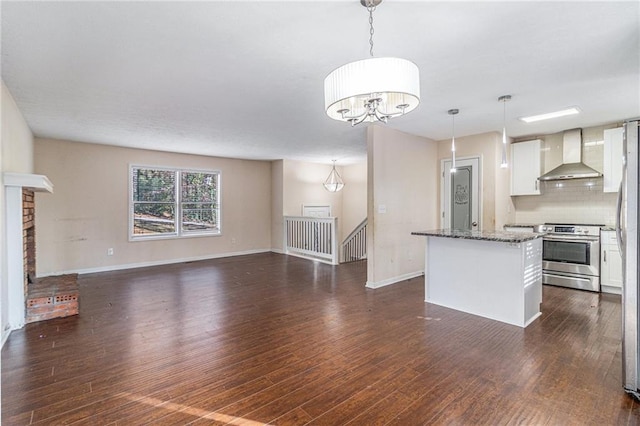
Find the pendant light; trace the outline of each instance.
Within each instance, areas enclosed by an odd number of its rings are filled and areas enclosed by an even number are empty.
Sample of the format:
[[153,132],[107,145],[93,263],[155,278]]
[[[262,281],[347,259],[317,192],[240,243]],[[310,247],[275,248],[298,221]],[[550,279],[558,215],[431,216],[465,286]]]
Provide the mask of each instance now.
[[452,138],[451,143],[452,161],[452,165],[450,171],[450,173],[454,173],[456,172],[455,141],[455,115],[459,114],[459,109],[450,109],[449,111],[448,109],[448,114],[452,116]]
[[323,184],[326,190],[330,192],[337,192],[341,190],[344,186],[344,182],[335,167],[336,160],[332,160],[333,162],[333,166],[331,171],[329,175]]
[[420,101],[420,90],[419,71],[417,65],[410,61],[404,59],[389,57],[373,58],[373,12],[382,0],[360,0],[361,4],[366,7],[369,13],[369,32],[370,58],[349,63],[338,68],[329,74],[324,80],[325,108],[327,115],[334,120],[350,122],[352,126],[367,121],[371,122],[378,121],[387,122],[389,118],[400,116],[411,111],[417,107]]
[[502,144],[502,158],[500,166],[502,168],[508,168],[507,155],[507,146],[506,123],[506,102],[512,99],[511,95],[503,95],[498,98],[498,102],[503,102],[503,121]]

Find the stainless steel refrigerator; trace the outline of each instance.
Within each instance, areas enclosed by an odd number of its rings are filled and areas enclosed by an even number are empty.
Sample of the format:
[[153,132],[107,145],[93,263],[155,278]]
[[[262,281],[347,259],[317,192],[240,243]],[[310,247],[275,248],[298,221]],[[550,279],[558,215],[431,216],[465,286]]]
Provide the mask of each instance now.
[[639,181],[639,154],[638,150],[639,130],[639,121],[627,121],[624,126],[623,159],[623,175],[618,200],[618,217],[616,227],[618,243],[622,255],[623,273],[622,307],[623,311],[623,339],[622,343],[623,385],[627,392],[640,400],[640,383],[639,324],[640,320],[639,287],[639,241],[638,237]]

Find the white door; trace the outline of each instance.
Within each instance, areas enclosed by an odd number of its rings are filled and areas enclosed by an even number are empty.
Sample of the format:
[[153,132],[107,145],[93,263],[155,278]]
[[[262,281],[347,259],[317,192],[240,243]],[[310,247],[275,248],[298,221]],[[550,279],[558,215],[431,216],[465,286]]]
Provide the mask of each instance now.
[[442,228],[465,230],[481,230],[481,224],[480,169],[480,157],[472,157],[474,158],[456,159],[456,172],[451,173],[451,160],[442,160],[441,206]]

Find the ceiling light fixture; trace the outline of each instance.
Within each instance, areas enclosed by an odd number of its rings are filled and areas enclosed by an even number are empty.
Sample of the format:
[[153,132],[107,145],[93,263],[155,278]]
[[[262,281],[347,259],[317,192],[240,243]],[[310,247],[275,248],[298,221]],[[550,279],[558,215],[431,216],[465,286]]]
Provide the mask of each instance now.
[[336,160],[332,160],[333,162],[333,166],[331,171],[329,175],[323,184],[326,190],[330,192],[338,192],[343,188],[345,184],[335,167]]
[[498,101],[503,102],[503,122],[502,145],[502,158],[500,166],[502,168],[508,168],[507,155],[507,149],[506,151],[507,146],[506,125],[506,102],[511,100],[511,95],[503,95],[498,98]]
[[455,173],[456,169],[455,144],[455,115],[459,114],[459,109],[450,109],[449,111],[448,109],[448,114],[452,116],[452,138],[451,143],[452,161],[452,165],[450,171],[451,173]]
[[410,61],[404,59],[388,57],[380,58],[373,58],[373,12],[383,0],[360,0],[361,4],[366,7],[369,13],[370,36],[369,41],[371,58],[348,63],[332,71],[324,80],[325,104],[326,113],[332,119],[349,122],[354,126],[367,120],[371,122],[378,121],[387,122],[389,118],[406,114],[416,108],[420,101],[420,92],[419,71],[417,65]]
[[530,123],[544,120],[561,117],[571,115],[578,114],[582,111],[577,107],[572,107],[561,110],[549,113],[534,115],[532,116],[522,117],[519,119],[527,123]]

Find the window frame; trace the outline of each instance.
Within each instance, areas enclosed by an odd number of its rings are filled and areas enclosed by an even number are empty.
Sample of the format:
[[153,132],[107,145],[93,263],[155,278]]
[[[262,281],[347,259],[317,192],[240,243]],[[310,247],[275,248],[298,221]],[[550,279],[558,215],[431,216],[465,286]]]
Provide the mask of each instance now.
[[[128,238],[129,242],[138,241],[191,238],[198,237],[218,236],[222,235],[222,217],[221,200],[222,174],[220,170],[189,168],[183,168],[162,166],[135,164],[129,164],[128,183]],[[175,185],[174,190],[174,221],[175,231],[161,234],[134,234],[135,215],[134,211],[136,203],[133,199],[134,190],[133,185],[134,169],[143,169],[173,172]],[[183,173],[203,173],[216,175],[216,199],[214,202],[217,207],[217,228],[210,230],[184,230],[182,214],[183,213],[182,188],[182,179]]]

